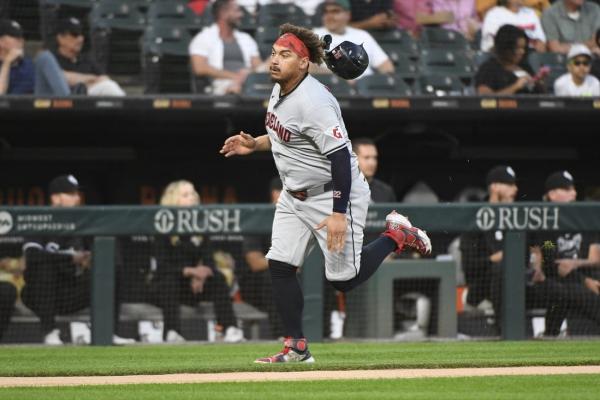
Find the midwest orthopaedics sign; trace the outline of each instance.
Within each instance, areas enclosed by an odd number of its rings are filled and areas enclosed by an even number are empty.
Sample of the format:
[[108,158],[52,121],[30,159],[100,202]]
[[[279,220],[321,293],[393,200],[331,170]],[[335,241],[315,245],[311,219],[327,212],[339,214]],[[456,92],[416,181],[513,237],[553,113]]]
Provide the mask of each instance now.
[[488,207],[481,207],[476,214],[476,224],[479,229],[483,231],[488,231],[493,229],[498,230],[559,230],[559,208],[555,206],[501,206],[496,208]]
[[181,209],[177,210],[171,209],[161,209],[154,215],[154,226],[157,232],[162,234],[175,233],[183,234],[190,233],[237,233],[241,232],[240,224],[241,220],[241,209]]

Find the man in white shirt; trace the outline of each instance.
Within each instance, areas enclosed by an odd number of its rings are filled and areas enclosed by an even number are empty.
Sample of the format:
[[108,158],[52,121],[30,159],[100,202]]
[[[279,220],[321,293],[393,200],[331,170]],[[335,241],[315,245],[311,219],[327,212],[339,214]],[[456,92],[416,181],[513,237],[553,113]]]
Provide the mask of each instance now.
[[513,25],[522,29],[526,34],[529,39],[529,46],[540,52],[544,52],[546,48],[546,36],[542,27],[541,22],[536,12],[531,8],[522,6],[523,0],[506,0],[503,5],[494,7],[487,12],[482,26],[482,30],[481,51],[488,52],[492,49],[494,42],[494,38],[499,28],[505,25]]
[[[363,44],[366,51],[369,57],[369,66],[359,78],[374,74],[373,67],[380,73],[388,74],[394,72],[394,68],[393,64],[387,55],[371,35],[367,31],[350,27],[349,24],[351,17],[350,8],[350,4],[348,0],[325,0],[323,12],[323,27],[314,29],[314,32],[320,37],[328,34],[332,36],[332,42],[330,48],[333,48],[344,41],[350,41],[354,43]],[[324,69],[315,72],[331,72]]]
[[212,93],[216,95],[232,94],[239,94],[243,84],[250,72],[254,71],[262,63],[260,58],[257,44],[251,36],[237,29],[242,17],[242,11],[235,0],[216,0],[212,6],[212,10],[215,21],[212,25],[204,29],[194,37],[189,47],[193,72],[198,76],[210,78],[212,82]]
[[592,54],[588,47],[582,44],[573,44],[570,48],[568,55],[568,68],[569,72],[563,75],[554,82],[554,93],[558,96],[572,96],[576,97],[593,96],[600,96],[600,81],[595,77],[590,74]]

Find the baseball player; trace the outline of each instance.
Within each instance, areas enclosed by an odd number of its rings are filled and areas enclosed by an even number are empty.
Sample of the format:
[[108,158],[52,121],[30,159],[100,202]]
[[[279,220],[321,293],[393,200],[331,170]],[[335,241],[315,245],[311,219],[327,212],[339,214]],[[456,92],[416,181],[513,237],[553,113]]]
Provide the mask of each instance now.
[[368,58],[362,47],[348,42],[342,43],[326,55],[324,51],[325,44],[310,30],[289,24],[281,25],[281,35],[273,45],[270,64],[271,78],[275,83],[269,102],[265,123],[267,134],[255,138],[244,132],[228,138],[219,152],[227,157],[271,150],[284,188],[278,201],[273,222],[271,247],[267,255],[273,288],[273,298],[284,325],[284,349],[274,356],[257,359],[257,363],[298,362],[314,362],[302,330],[303,294],[295,273],[317,241],[324,255],[326,278],[338,291],[347,292],[367,280],[377,269],[388,254],[408,246],[423,254],[431,253],[431,243],[425,232],[412,226],[407,218],[393,211],[386,218],[386,229],[382,236],[363,247],[363,234],[370,197],[369,186],[358,167],[337,101],[327,88],[308,73],[309,62],[319,64],[324,60],[333,71],[346,78],[362,73],[368,64]]

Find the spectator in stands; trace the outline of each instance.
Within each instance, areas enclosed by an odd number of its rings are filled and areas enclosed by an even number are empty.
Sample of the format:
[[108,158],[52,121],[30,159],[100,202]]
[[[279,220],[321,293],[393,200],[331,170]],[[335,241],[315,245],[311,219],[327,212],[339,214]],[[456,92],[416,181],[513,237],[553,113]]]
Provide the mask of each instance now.
[[[326,0],[324,4],[322,21],[324,26],[321,28],[317,28],[313,31],[321,37],[327,34],[332,36],[331,49],[346,40],[356,43],[362,43],[369,56],[369,67],[360,77],[372,75],[374,67],[380,73],[394,73],[394,65],[387,55],[370,34],[366,31],[348,26],[351,14],[350,9],[350,4],[348,0]],[[315,72],[326,72],[331,73],[326,67],[316,67]]]
[[71,17],[59,21],[57,25],[56,34],[56,38],[57,46],[53,53],[64,73],[68,83],[72,90],[76,94],[87,94],[93,96],[125,96],[126,94],[117,82],[108,77],[105,73],[95,61],[89,53],[82,53],[85,38],[84,37],[81,23],[77,18]]
[[[40,319],[44,343],[50,345],[58,345],[63,344],[59,330],[56,325],[55,317],[60,314],[68,314],[84,309],[90,305],[91,266],[92,256],[90,250],[90,243],[82,237],[59,237],[29,238],[23,246],[26,267],[24,272],[25,284],[22,294],[22,299],[25,305],[33,311]],[[65,207],[69,208],[79,206],[81,201],[79,183],[73,175],[62,175],[53,179],[49,186],[50,202],[52,207]],[[120,337],[115,334],[112,341],[116,344],[132,343],[133,340]],[[119,300],[115,304],[115,328],[118,322]]]
[[23,53],[25,43],[21,26],[16,21],[6,20],[0,20],[0,95],[9,94],[19,95],[30,94],[67,96],[70,92],[63,74],[53,55],[47,51],[43,51],[37,56],[35,63]]
[[[499,321],[500,307],[500,296],[501,270],[503,255],[503,231],[481,233],[477,232],[464,233],[460,239],[460,247],[462,258],[462,264],[468,291],[466,302],[473,307],[478,307],[485,310],[490,308],[490,302],[495,312],[497,321]],[[510,166],[500,165],[491,169],[486,176],[486,182],[488,193],[488,200],[489,204],[510,203],[514,202],[518,189],[516,182],[516,174]]]
[[538,16],[532,8],[522,6],[523,0],[500,0],[497,6],[488,11],[483,22],[482,29],[482,33],[481,50],[488,53],[492,48],[494,44],[494,38],[498,30],[505,25],[513,25],[523,30],[526,34],[528,38],[529,46],[539,52],[545,52],[546,48],[546,37],[542,28],[541,22]]
[[[166,340],[170,342],[184,341],[180,328],[180,311],[179,304],[187,304],[195,307],[200,301],[213,301],[217,322],[224,330],[224,342],[238,342],[244,340],[243,331],[237,327],[228,285],[223,274],[208,262],[207,258],[210,253],[203,244],[204,238],[200,236],[171,236],[157,238],[155,242],[155,252],[157,265],[155,281],[158,303],[163,309]],[[165,189],[160,202],[161,206],[190,207],[197,206],[200,202],[200,198],[192,183],[188,181],[183,180],[170,183]]]
[[494,55],[481,65],[475,77],[475,84],[478,94],[484,95],[488,94],[507,95],[537,93],[544,93],[544,87],[542,83],[543,75],[535,76],[525,57],[527,53],[527,37],[523,30],[513,25],[504,25],[498,31],[494,39]]
[[[239,273],[239,281],[242,299],[260,310],[268,313],[271,332],[273,338],[279,338],[282,334],[282,327],[280,317],[273,302],[272,295],[271,277],[268,268],[268,260],[264,257],[268,251],[271,244],[269,236],[247,236],[244,237],[243,248],[243,253],[246,267]],[[283,188],[280,177],[274,177],[270,183],[270,204],[276,204]]]
[[585,96],[600,96],[600,81],[590,73],[592,58],[592,53],[584,44],[573,44],[569,51],[567,65],[569,71],[557,79],[554,84],[554,94],[558,96],[574,96],[578,97]]
[[567,54],[572,44],[577,43],[584,43],[595,55],[600,55],[600,49],[594,37],[595,32],[600,28],[600,6],[589,1],[581,0],[557,0],[550,8],[545,11],[542,17],[542,24],[548,40],[548,51]]
[[190,43],[189,50],[193,72],[197,77],[204,77],[212,80],[212,93],[216,95],[232,94],[239,94],[248,75],[262,65],[257,44],[251,36],[238,30],[242,15],[240,7],[235,0],[216,0],[212,7],[215,23],[199,32]]
[[[531,8],[535,10],[539,18],[542,14],[546,8],[550,7],[550,0],[522,0],[523,6]],[[484,19],[487,12],[494,7],[498,5],[498,0],[476,0],[476,9],[477,13],[482,20]]]
[[[600,56],[596,55],[593,57],[593,61],[591,70],[591,74],[600,80]],[[600,30],[599,28],[596,32],[595,37],[596,45],[600,47]]]
[[352,10],[352,15],[351,24],[354,28],[366,30],[382,30],[391,29],[395,27],[397,23],[397,19],[393,9],[393,0],[350,0],[350,5],[349,9]]
[[[584,232],[560,232],[546,231],[534,235],[532,252],[533,268],[534,273],[532,277],[533,288],[532,292],[536,299],[546,301],[547,310],[545,335],[554,337],[560,333],[560,328],[564,319],[575,314],[581,315],[595,322],[600,326],[600,282],[598,278],[600,263],[600,241],[597,235]],[[549,175],[545,183],[546,192],[543,200],[557,203],[570,203],[576,200],[577,193],[572,175],[568,171],[562,170]],[[546,259],[546,266],[543,262],[544,258],[541,248],[542,244],[549,240],[555,247],[552,255]]]
[[0,240],[0,342],[9,324],[13,313],[16,300],[23,283],[22,275],[24,270],[24,263],[22,253],[23,237],[1,237]]
[[451,23],[455,20],[451,11],[440,11],[434,12],[432,0],[395,0],[393,6],[394,11],[397,16],[397,28],[410,31],[415,36],[419,36],[422,26],[429,25],[442,25]]
[[357,156],[359,168],[367,180],[369,184],[371,192],[371,200],[373,203],[384,202],[397,202],[396,194],[391,186],[375,177],[378,166],[378,150],[373,140],[362,136],[361,138],[353,139],[352,142],[353,151]]
[[475,0],[432,0],[432,9],[434,14],[445,13],[451,13],[453,21],[448,23],[442,24],[443,28],[460,32],[470,41],[474,40],[475,36],[481,25],[475,7]]

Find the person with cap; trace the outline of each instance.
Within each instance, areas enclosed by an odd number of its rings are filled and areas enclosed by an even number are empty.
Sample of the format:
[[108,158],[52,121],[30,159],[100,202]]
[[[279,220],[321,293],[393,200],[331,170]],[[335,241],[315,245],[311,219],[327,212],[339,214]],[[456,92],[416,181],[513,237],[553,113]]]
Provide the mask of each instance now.
[[569,50],[567,64],[568,72],[557,79],[554,84],[554,94],[558,96],[570,96],[577,97],[600,96],[600,81],[590,73],[593,56],[588,47],[582,44],[573,44]]
[[[495,314],[496,328],[499,329],[500,313],[500,299],[501,269],[503,257],[503,232],[499,230],[487,232],[469,232],[460,236],[460,248],[462,256],[462,265],[468,290],[466,301],[468,305],[486,310],[490,310],[490,301]],[[514,202],[518,190],[515,172],[512,167],[505,165],[500,165],[493,168],[487,173],[486,182],[488,193],[488,203],[493,204],[505,204]]]
[[[394,73],[394,66],[388,56],[375,40],[367,31],[349,26],[351,14],[349,0],[326,0],[323,4],[323,14],[322,18],[323,26],[313,30],[320,37],[327,35],[331,35],[332,39],[331,46],[332,48],[345,41],[349,41],[355,43],[362,43],[369,57],[369,66],[359,78],[374,74],[374,69],[380,73],[386,74],[390,74]],[[326,68],[319,68],[313,64],[311,67],[311,72],[318,73],[332,73]]]
[[[45,237],[27,238],[23,247],[26,268],[24,272],[25,285],[21,294],[23,303],[35,313],[40,319],[43,343],[50,345],[62,345],[63,341],[56,323],[56,315],[74,313],[90,306],[91,272],[92,255],[90,251],[91,243],[80,236],[76,237],[59,236],[55,237],[43,236]],[[68,208],[77,207],[81,204],[80,187],[78,180],[72,175],[60,175],[52,180],[49,185],[50,203],[52,207],[63,207]],[[127,339],[114,335],[112,340],[116,344],[133,343],[133,339]],[[117,327],[118,317],[119,301],[115,301],[115,327]]]
[[255,137],[243,132],[226,139],[220,151],[225,157],[248,155],[260,151],[271,151],[284,188],[277,203],[273,223],[271,248],[266,256],[272,281],[273,298],[283,323],[285,337],[283,350],[275,355],[258,359],[256,363],[315,362],[302,328],[304,299],[297,273],[314,245],[318,244],[324,255],[326,278],[333,287],[342,292],[350,291],[368,280],[376,271],[389,254],[412,248],[424,255],[431,254],[431,241],[424,231],[412,225],[407,217],[393,211],[386,216],[385,223],[386,228],[380,237],[363,247],[363,241],[370,196],[369,186],[358,167],[338,101],[327,88],[309,73],[310,63],[319,64],[325,61],[330,69],[346,79],[354,79],[364,72],[368,59],[362,46],[346,41],[325,54],[323,40],[309,29],[287,23],[280,26],[280,35],[274,42],[271,50],[270,67],[271,80],[275,83],[269,99],[265,121],[266,134]]
[[194,37],[189,46],[192,71],[196,76],[210,80],[210,87],[213,95],[239,94],[246,79],[250,73],[256,71],[262,63],[256,41],[248,34],[239,30],[240,25],[243,15],[240,7],[235,0],[216,0],[212,6],[212,12],[215,22],[204,29]]
[[600,28],[600,6],[592,1],[580,0],[558,0],[553,3],[551,7],[546,9],[542,16],[542,26],[547,38],[548,51],[557,53],[568,54],[571,46],[577,43],[584,43],[595,55],[600,55],[600,49],[594,39],[595,32]]
[[126,94],[116,81],[111,79],[94,60],[89,53],[82,53],[85,38],[83,34],[82,23],[76,18],[70,17],[58,21],[56,32],[56,41],[57,45],[53,53],[63,71],[67,81],[74,93],[85,93],[92,96],[125,96]]
[[65,96],[71,94],[63,74],[54,57],[49,51],[43,51],[39,53],[34,62],[24,52],[25,41],[22,28],[18,22],[4,19],[0,21],[0,95],[19,95],[32,94]]
[[[550,336],[555,336],[559,334],[563,320],[569,316],[580,315],[595,322],[600,328],[600,283],[599,279],[600,255],[600,241],[598,235],[587,232],[562,232],[549,231],[536,233],[531,240],[532,266],[535,273],[532,278],[532,288],[535,298],[530,301],[540,301],[547,307],[545,335]],[[560,170],[549,175],[545,182],[545,191],[544,200],[555,203],[570,203],[576,201],[577,193],[573,177],[567,170]],[[542,248],[545,242],[550,242],[554,248],[549,255],[544,255]]]

